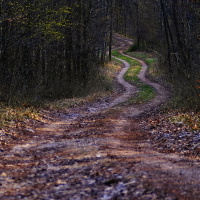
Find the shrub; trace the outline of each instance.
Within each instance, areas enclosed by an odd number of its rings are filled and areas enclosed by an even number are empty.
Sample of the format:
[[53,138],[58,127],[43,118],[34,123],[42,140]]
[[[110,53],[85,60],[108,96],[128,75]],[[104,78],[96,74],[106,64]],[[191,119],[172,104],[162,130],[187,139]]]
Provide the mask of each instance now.
[[137,44],[132,44],[134,45],[131,45],[127,51],[128,52],[130,52],[137,51],[139,48]]

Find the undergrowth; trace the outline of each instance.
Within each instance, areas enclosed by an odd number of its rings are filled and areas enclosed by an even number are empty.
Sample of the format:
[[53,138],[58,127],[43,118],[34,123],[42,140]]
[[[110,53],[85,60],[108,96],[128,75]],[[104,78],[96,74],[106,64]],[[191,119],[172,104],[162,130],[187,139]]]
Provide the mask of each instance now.
[[[145,52],[127,52],[128,55],[138,58],[145,61],[148,65],[149,67],[148,71],[148,75],[155,80],[161,82],[161,84],[164,84],[173,91],[173,96],[170,100],[166,106],[169,109],[178,109],[187,110],[200,111],[200,98],[198,90],[199,86],[198,79],[195,83],[195,77],[193,81],[193,79],[189,79],[186,77],[180,74],[177,76],[170,77],[160,65],[159,60],[158,62],[158,57],[151,53]],[[190,76],[196,77],[197,75],[194,74]]]
[[194,113],[196,112],[193,112],[189,111],[191,112],[184,111],[186,112],[181,111],[183,112],[178,112],[173,115],[172,117],[168,118],[169,122],[173,123],[178,124],[181,126],[185,126],[190,128],[190,129],[194,131],[199,130],[200,130],[200,112]]
[[45,107],[52,109],[59,109],[66,110],[70,108],[72,108],[91,102],[107,97],[109,97],[113,92],[113,85],[114,79],[116,75],[120,70],[121,69],[121,65],[117,62],[116,61],[112,62],[107,62],[103,68],[101,68],[99,76],[95,83],[91,83],[91,90],[81,97],[77,97],[66,99],[62,99],[52,102],[47,102],[45,105]]
[[7,126],[8,126],[13,123],[21,121],[26,121],[24,120],[29,119],[40,120],[41,119],[41,115],[39,113],[37,108],[31,107],[27,107],[23,105],[20,107],[1,106],[0,111],[0,128]]
[[22,122],[28,120],[26,119],[31,119],[35,120],[42,121],[42,114],[40,114],[40,110],[43,109],[49,110],[47,109],[66,110],[72,108],[91,102],[95,101],[102,98],[109,97],[112,93],[112,87],[115,75],[120,71],[121,67],[117,62],[110,62],[105,64],[105,65],[101,70],[99,74],[98,80],[94,83],[91,83],[90,88],[88,91],[81,95],[83,97],[66,98],[53,101],[46,101],[40,102],[37,104],[32,105],[30,102],[17,102],[17,105],[13,106],[8,106],[1,103],[0,104],[0,130],[4,127],[12,127],[13,124],[20,121]]

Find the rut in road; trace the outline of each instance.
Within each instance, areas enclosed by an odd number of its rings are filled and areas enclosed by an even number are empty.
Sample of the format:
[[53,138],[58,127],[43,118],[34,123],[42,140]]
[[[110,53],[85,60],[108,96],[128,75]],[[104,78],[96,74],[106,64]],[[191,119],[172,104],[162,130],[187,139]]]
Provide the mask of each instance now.
[[[83,199],[87,200],[98,199],[102,200],[117,199],[157,199],[176,200],[174,199],[193,200],[200,199],[200,167],[198,162],[189,158],[181,156],[177,154],[162,154],[152,150],[150,142],[147,140],[146,133],[142,131],[135,116],[147,111],[164,102],[167,97],[167,93],[162,86],[151,82],[145,78],[145,69],[146,65],[143,63],[143,70],[140,75],[141,79],[154,87],[157,92],[156,98],[147,104],[135,107],[122,107],[118,104],[125,101],[137,92],[137,88],[126,83],[122,80],[123,74],[130,65],[123,60],[125,66],[123,71],[118,78],[127,90],[121,96],[113,101],[106,104],[96,104],[82,112],[78,114],[71,115],[64,118],[37,128],[29,136],[24,136],[24,140],[12,145],[1,154],[0,171],[0,199],[4,200],[13,199],[65,199],[74,200]],[[114,39],[118,42],[117,46],[122,49],[126,48],[130,43],[129,39],[124,39],[116,35]]]

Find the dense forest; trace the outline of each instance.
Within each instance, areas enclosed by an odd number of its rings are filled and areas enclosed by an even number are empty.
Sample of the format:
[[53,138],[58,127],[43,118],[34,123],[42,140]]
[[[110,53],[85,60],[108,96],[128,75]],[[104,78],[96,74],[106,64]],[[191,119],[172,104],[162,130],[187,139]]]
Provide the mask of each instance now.
[[[179,88],[179,95],[186,96],[198,96],[200,68],[199,66],[200,60],[200,2],[193,0],[107,0],[33,0],[3,0],[0,5],[0,65],[1,69],[0,78],[0,101],[11,103],[25,99],[32,101],[37,101],[41,99],[55,99],[63,97],[70,97],[81,95],[84,90],[90,90],[99,75],[100,71],[104,64],[111,57],[112,34],[117,33],[122,34],[134,39],[135,43],[131,49],[150,51],[155,53],[159,58],[159,70],[165,73],[166,77],[174,81]],[[108,51],[110,56],[106,56]]]
[[116,18],[115,31],[127,35],[136,39],[135,45],[131,48],[145,50],[156,53],[160,61],[159,64],[159,71],[163,73],[165,77],[175,86],[176,96],[180,97],[180,101],[187,100],[190,104],[192,99],[196,97],[195,104],[199,101],[198,94],[199,96],[199,87],[200,67],[199,68],[200,59],[200,2],[193,0],[152,0],[148,1],[142,0],[133,1],[126,0],[118,6],[124,9],[119,9],[115,14]]

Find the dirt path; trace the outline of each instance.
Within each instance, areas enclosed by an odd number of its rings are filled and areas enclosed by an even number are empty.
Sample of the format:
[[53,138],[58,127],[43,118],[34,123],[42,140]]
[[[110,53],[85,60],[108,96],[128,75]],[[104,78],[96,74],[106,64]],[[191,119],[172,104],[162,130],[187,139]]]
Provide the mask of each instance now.
[[[118,77],[119,82],[125,86],[126,90],[122,95],[111,102],[100,104],[95,104],[80,113],[75,113],[54,122],[48,123],[43,126],[35,128],[30,134],[22,136],[20,141],[5,148],[5,152],[1,152],[0,171],[0,200],[32,199],[51,200],[57,199],[70,200],[108,200],[112,199],[127,200],[154,200],[158,199],[163,200],[195,200],[200,199],[200,167],[199,162],[190,158],[181,156],[177,154],[163,154],[152,150],[150,142],[146,137],[146,133],[142,131],[135,116],[149,110],[165,101],[167,94],[162,86],[151,82],[144,77],[146,66],[143,62],[143,69],[140,74],[140,78],[147,83],[152,85],[157,90],[157,97],[149,103],[138,107],[128,107],[120,106],[120,103],[125,101],[136,93],[137,89],[124,81],[122,78],[128,67],[128,63],[124,62],[125,67]],[[131,43],[130,39],[125,40],[118,36],[114,39],[119,42],[117,47],[122,49]]]
[[[128,107],[125,112],[126,112],[127,116],[134,117],[145,112],[149,112],[150,111],[154,108],[159,106],[161,104],[166,102],[169,97],[169,93],[163,86],[158,84],[158,83],[153,82],[145,77],[146,73],[148,67],[144,61],[134,58],[136,60],[142,65],[142,69],[139,74],[138,76],[142,82],[147,83],[145,84],[150,85],[155,89],[156,93],[156,97],[151,101],[146,104],[141,105],[137,107]],[[126,55],[122,53],[122,55],[127,56],[125,57],[133,58],[130,56]]]

